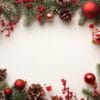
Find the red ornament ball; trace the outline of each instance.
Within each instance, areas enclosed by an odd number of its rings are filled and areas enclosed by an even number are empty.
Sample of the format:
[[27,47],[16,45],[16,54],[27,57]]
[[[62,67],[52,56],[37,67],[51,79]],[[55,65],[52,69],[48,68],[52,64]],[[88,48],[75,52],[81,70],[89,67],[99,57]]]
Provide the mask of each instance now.
[[85,2],[82,7],[82,10],[85,16],[92,19],[93,18],[97,15],[99,11],[99,7],[97,3],[93,1],[88,0],[90,1]]
[[49,12],[46,14],[46,18],[48,22],[52,22],[54,17],[54,16],[53,12]]
[[21,90],[25,88],[26,82],[24,80],[20,79],[19,79],[17,80],[16,80],[14,85],[16,89]]
[[84,77],[84,81],[88,84],[94,84],[96,79],[94,74],[90,73],[86,73]]
[[12,89],[10,88],[6,88],[4,91],[5,95],[9,96],[12,95]]
[[100,44],[100,30],[96,30],[95,32],[94,30],[92,37],[93,39],[93,43],[98,44]]

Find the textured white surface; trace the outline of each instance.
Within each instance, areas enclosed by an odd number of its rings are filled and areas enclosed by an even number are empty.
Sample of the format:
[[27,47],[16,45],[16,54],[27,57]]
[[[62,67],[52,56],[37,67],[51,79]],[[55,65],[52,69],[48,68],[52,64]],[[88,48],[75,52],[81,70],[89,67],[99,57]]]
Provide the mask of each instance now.
[[34,23],[31,27],[27,28],[20,22],[16,28],[14,34],[9,38],[0,37],[0,66],[2,67],[6,67],[8,70],[8,81],[9,81],[11,85],[16,79],[21,78],[22,78],[29,81],[30,83],[35,82],[35,83],[39,82],[43,84],[45,83],[50,84],[54,86],[55,93],[59,93],[60,89],[60,79],[63,78],[67,79],[70,87],[71,87],[71,89],[78,93],[78,97],[82,95],[78,92],[81,92],[81,89],[84,85],[83,77],[86,72],[94,72],[95,74],[95,65],[100,62],[100,47],[95,45],[91,43],[91,31],[88,27],[89,23],[88,23],[82,27],[81,28],[78,24],[79,15],[78,17],[78,13],[73,19],[72,24],[70,25],[66,25],[57,17],[54,22],[50,24],[48,23],[41,27],[38,23]]

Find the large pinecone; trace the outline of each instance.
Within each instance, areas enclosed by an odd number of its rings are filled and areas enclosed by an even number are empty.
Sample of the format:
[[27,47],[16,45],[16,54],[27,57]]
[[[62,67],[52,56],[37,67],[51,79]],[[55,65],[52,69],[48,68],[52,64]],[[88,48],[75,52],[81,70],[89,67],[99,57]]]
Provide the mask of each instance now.
[[5,100],[5,96],[3,91],[0,91],[0,100]]
[[62,21],[66,22],[70,22],[72,18],[72,14],[69,10],[65,9],[61,9],[59,15],[59,16],[62,20]]
[[6,77],[7,76],[6,69],[0,69],[0,81],[3,81]]
[[45,100],[44,97],[45,96],[45,92],[43,88],[40,84],[32,84],[29,88],[27,92],[27,94],[28,100]]

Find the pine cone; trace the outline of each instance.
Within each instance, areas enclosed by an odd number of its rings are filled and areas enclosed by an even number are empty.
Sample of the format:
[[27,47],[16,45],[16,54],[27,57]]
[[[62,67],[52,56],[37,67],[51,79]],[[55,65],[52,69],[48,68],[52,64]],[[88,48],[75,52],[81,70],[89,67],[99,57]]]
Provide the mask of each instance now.
[[0,81],[3,81],[6,77],[7,76],[6,69],[0,69]]
[[0,91],[0,100],[5,100],[5,96],[3,91]]
[[57,4],[60,6],[65,6],[70,3],[70,0],[56,0]]
[[59,16],[62,20],[62,21],[66,22],[70,22],[72,18],[72,14],[69,10],[65,9],[61,9],[60,12]]
[[29,88],[27,92],[27,94],[28,100],[46,100],[44,99],[45,93],[45,92],[41,85],[39,84],[32,84]]
[[63,100],[63,99],[60,95],[60,97],[56,95],[57,96],[52,96],[52,100]]

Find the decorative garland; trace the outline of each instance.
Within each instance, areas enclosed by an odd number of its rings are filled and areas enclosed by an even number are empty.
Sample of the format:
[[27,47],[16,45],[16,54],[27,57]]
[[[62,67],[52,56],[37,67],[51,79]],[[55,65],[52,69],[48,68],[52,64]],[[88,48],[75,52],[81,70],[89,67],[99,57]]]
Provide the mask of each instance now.
[[[49,85],[48,87],[46,84],[43,86],[40,84],[39,83],[37,84],[34,83],[28,87],[27,84],[27,82],[22,79],[18,79],[15,81],[13,86],[9,86],[9,85],[5,80],[5,79],[7,75],[6,71],[8,70],[4,69],[0,69],[0,100],[85,100],[85,99],[84,98],[78,99],[77,98],[76,94],[72,91],[70,89],[67,85],[67,81],[65,79],[61,79],[62,86],[61,93],[63,93],[59,96],[60,95],[53,95],[52,92],[53,91],[53,87]],[[87,96],[87,99],[86,100],[96,100],[100,100],[100,64],[97,65],[98,73],[98,78],[96,78],[96,76],[92,73],[87,73],[84,75],[84,79],[85,83],[86,83],[91,87],[89,88],[87,89],[83,89],[83,93]],[[49,93],[49,96],[46,95]],[[92,88],[93,89],[89,89],[91,88]]]
[[[79,21],[79,25],[83,25],[88,19],[94,20],[95,25],[100,22],[99,20],[100,18],[100,0],[0,0],[0,31],[5,34],[5,36],[9,37],[13,30],[14,30],[14,26],[18,23],[22,16],[24,16],[25,22],[24,20],[25,25],[29,26],[35,20],[37,20],[40,24],[44,24],[46,22],[52,22],[54,18],[54,16],[58,15],[62,21],[66,23],[70,23],[75,12],[78,8],[81,8],[81,12]],[[98,31],[97,30],[93,36],[93,42],[97,44],[100,44],[100,32]],[[92,26],[91,26],[92,28],[94,27]]]

